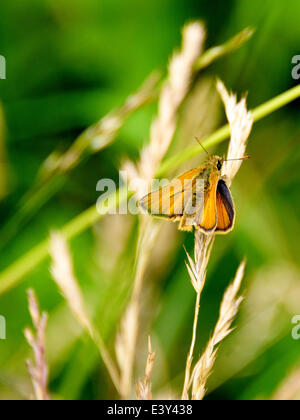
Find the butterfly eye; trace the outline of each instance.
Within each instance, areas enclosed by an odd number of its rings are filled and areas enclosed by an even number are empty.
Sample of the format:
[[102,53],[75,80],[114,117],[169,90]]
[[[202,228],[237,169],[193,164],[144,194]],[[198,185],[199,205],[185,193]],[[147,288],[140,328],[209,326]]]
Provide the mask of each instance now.
[[220,160],[218,160],[217,165],[217,169],[220,170],[221,170],[222,166],[222,164]]

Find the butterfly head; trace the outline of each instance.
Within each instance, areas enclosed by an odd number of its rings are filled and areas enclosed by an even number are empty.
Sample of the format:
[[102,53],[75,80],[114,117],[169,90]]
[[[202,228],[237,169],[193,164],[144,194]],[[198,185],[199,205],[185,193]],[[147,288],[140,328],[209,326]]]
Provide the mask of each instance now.
[[219,172],[221,171],[224,160],[224,158],[217,155],[210,155],[207,160],[208,164],[213,167],[213,169]]

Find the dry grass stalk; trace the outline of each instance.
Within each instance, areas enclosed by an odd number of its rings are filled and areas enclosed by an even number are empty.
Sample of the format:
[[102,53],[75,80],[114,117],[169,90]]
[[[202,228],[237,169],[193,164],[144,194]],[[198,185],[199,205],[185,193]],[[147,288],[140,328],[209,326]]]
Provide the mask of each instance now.
[[[142,150],[139,165],[135,165],[130,162],[126,162],[123,167],[127,172],[130,180],[141,178],[145,181],[145,185],[138,189],[137,197],[141,197],[147,190],[146,186],[150,184],[157,170],[160,163],[166,152],[175,133],[178,109],[187,94],[193,75],[193,67],[196,60],[201,54],[205,36],[205,31],[202,25],[196,21],[185,26],[183,30],[182,49],[173,55],[169,65],[168,77],[162,89],[159,100],[158,115],[151,127],[150,144]],[[121,371],[121,379],[123,394],[129,396],[131,392],[133,369],[138,331],[138,325],[140,298],[143,282],[144,274],[153,245],[159,229],[152,220],[144,220],[141,225],[141,231],[139,237],[139,253],[137,257],[136,271],[132,296],[122,322],[116,345],[116,351]]]
[[185,376],[182,395],[182,399],[187,400],[190,386],[190,375],[193,358],[198,320],[201,294],[205,283],[207,266],[214,241],[214,235],[203,235],[200,231],[196,231],[195,235],[194,262],[187,252],[188,261],[187,268],[190,276],[191,282],[197,294],[196,299],[193,326],[192,339],[186,363]]
[[[149,144],[142,150],[140,160],[137,167],[130,162],[126,162],[124,167],[128,172],[130,178],[141,178],[148,183],[152,182],[155,173],[170,144],[176,130],[177,116],[178,109],[187,94],[194,73],[193,66],[199,56],[201,55],[205,38],[205,28],[198,22],[194,22],[187,25],[183,28],[182,39],[182,46],[180,51],[175,53],[171,59],[168,70],[168,77],[160,93],[158,108],[158,114],[151,127]],[[138,191],[139,196],[148,191]]]
[[35,335],[30,328],[26,328],[24,332],[25,338],[32,349],[34,354],[35,364],[34,364],[29,360],[27,360],[27,367],[32,381],[34,392],[34,398],[37,400],[49,400],[49,395],[47,387],[48,381],[48,368],[46,358],[45,356],[46,340],[45,336],[47,323],[47,314],[44,312],[40,315],[39,305],[37,299],[33,290],[27,290],[29,309],[35,331]]
[[52,232],[50,242],[50,253],[52,260],[51,272],[54,279],[61,291],[65,299],[73,314],[79,323],[88,333],[97,346],[101,357],[107,369],[116,388],[121,395],[119,372],[112,359],[99,332],[94,326],[85,308],[84,300],[76,278],[74,272],[72,258],[67,244],[62,235],[56,232]]
[[142,152],[139,167],[142,177],[148,181],[152,180],[158,167],[168,148],[175,132],[177,120],[177,112],[188,91],[193,75],[193,66],[202,51],[205,37],[205,31],[203,26],[197,22],[184,26],[182,37],[182,47],[180,52],[174,54],[169,65],[169,74],[168,79],[161,93],[159,103],[158,115],[151,128],[150,139],[150,143]]
[[237,297],[241,284],[244,273],[245,266],[245,262],[242,262],[237,271],[234,281],[228,288],[225,293],[221,304],[219,318],[212,336],[207,345],[205,350],[193,369],[192,378],[192,399],[198,400],[202,400],[206,392],[206,384],[209,377],[212,372],[212,369],[215,361],[219,343],[227,337],[232,331],[231,325],[238,311],[240,305],[243,299],[242,297]]
[[50,241],[50,253],[52,260],[51,273],[55,281],[59,287],[72,312],[82,327],[90,333],[92,333],[92,329],[90,321],[84,305],[83,298],[79,286],[75,277],[72,260],[68,246],[65,240],[61,234],[57,232],[51,232]]
[[[247,109],[245,96],[242,98],[240,102],[237,102],[237,97],[233,93],[229,94],[224,85],[219,79],[217,82],[217,88],[225,106],[226,113],[230,128],[231,134],[227,155],[227,159],[237,159],[243,157],[246,151],[247,141],[251,131],[253,123],[253,116]],[[231,185],[232,181],[242,164],[242,160],[237,160],[233,161],[225,161],[222,170],[222,175],[226,177],[228,185]]]
[[234,281],[228,288],[225,293],[221,304],[219,318],[212,336],[207,345],[205,350],[193,369],[192,378],[193,383],[192,390],[192,400],[202,400],[206,392],[206,384],[209,377],[212,372],[212,369],[216,359],[216,354],[218,350],[218,344],[230,334],[232,330],[231,325],[238,311],[240,305],[243,299],[242,297],[237,297],[243,277],[245,268],[245,263],[243,260],[237,271]]
[[123,105],[119,108],[112,111],[96,123],[88,128],[80,135],[66,152],[60,156],[55,150],[45,161],[40,172],[40,179],[51,176],[56,172],[60,172],[64,173],[72,169],[79,161],[84,153],[95,153],[104,148],[114,141],[120,129],[128,116],[141,107],[152,100],[157,96],[156,86],[160,78],[160,74],[157,71],[148,77],[137,91],[128,97]]
[[149,219],[144,226],[142,223],[142,225],[147,233],[146,233],[140,237],[142,238],[140,248],[143,250],[137,260],[134,285],[130,301],[121,322],[120,328],[116,338],[116,346],[115,344],[117,358],[121,373],[121,383],[122,395],[129,397],[131,389],[133,370],[139,325],[140,301],[142,291],[144,274],[153,246],[158,233],[159,225],[148,227],[151,222]]
[[139,379],[136,384],[136,394],[138,399],[141,400],[151,400],[152,398],[152,384],[150,383],[150,379],[152,372],[156,354],[152,351],[151,340],[149,335],[148,340],[148,355],[146,363],[145,373],[145,377],[143,381]]
[[[195,307],[192,340],[186,363],[185,377],[182,395],[183,399],[189,399],[189,390],[191,386],[190,374],[196,338],[201,293],[203,289],[206,275],[206,269],[213,243],[212,237],[208,236],[196,231],[195,236],[195,263],[188,254],[189,263],[187,267],[193,286],[197,294]],[[236,96],[228,93],[223,83],[219,80],[217,83],[217,88],[220,94],[224,104],[231,131],[231,137],[228,150],[227,158],[233,159],[242,157],[245,153],[248,138],[252,128],[253,120],[251,113],[247,110],[245,97],[238,103]],[[225,306],[224,299],[221,308],[220,317],[213,336],[208,345],[206,350],[194,368],[192,376],[193,378],[193,388],[192,393],[194,399],[202,399],[205,394],[205,389],[206,383],[214,363],[216,351],[215,347],[222,332],[225,334],[227,325],[222,324],[226,319]],[[224,162],[222,176],[226,178],[227,183],[231,185],[233,179],[242,164],[242,160]],[[235,284],[238,284],[239,277],[243,270],[243,264],[238,271]],[[228,300],[230,287],[227,294],[223,297]],[[233,308],[237,307],[232,300]],[[240,304],[239,299],[235,304]],[[229,331],[222,339],[231,332]]]
[[85,135],[91,139],[90,146],[93,151],[98,151],[113,141],[117,133],[123,124],[126,117],[153,99],[156,98],[157,94],[156,86],[161,76],[159,72],[154,72],[144,81],[141,87],[127,98],[123,106],[118,109],[111,112],[97,123],[86,130]]

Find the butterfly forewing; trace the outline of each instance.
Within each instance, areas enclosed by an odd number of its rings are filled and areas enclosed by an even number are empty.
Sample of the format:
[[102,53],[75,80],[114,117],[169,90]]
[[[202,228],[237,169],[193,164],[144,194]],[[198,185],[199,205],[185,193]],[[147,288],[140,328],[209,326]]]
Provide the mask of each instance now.
[[200,167],[187,172],[176,179],[166,186],[150,193],[141,199],[139,205],[150,214],[156,216],[167,217],[176,220],[181,216],[183,216],[187,206],[190,207],[190,203],[193,197],[193,192],[195,188],[197,178],[200,172]]
[[195,220],[195,224],[196,228],[203,230],[205,232],[210,232],[214,230],[216,226],[217,222],[216,203],[216,194],[218,182],[219,177],[218,174],[212,174],[209,180],[209,188],[206,188],[204,196],[204,206],[201,207],[197,213],[196,219]]

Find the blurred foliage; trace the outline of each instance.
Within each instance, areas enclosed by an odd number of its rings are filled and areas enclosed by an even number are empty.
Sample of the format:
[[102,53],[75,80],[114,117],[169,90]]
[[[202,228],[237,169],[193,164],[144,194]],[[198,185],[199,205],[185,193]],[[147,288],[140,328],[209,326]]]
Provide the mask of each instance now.
[[[216,100],[209,99],[214,95],[212,81],[217,75],[236,93],[248,92],[249,108],[254,107],[293,86],[296,82],[291,79],[292,56],[298,54],[300,41],[299,25],[300,3],[296,0],[199,1],[159,0],[26,0],[1,4],[0,53],[7,58],[7,81],[0,80],[0,94],[6,127],[1,123],[0,143],[1,169],[0,214],[2,227],[15,213],[20,199],[31,186],[43,161],[55,150],[65,151],[83,130],[123,102],[154,69],[164,70],[170,54],[180,41],[180,29],[189,19],[202,19],[207,27],[207,47],[218,45],[249,25],[256,29],[254,36],[239,50],[213,64],[201,74],[208,93],[203,99],[198,119],[209,109],[210,125],[193,121],[199,129],[194,135],[206,134],[225,119]],[[237,211],[236,227],[232,234],[217,239],[209,266],[208,279],[201,302],[198,351],[204,346],[217,318],[220,299],[240,260],[246,255],[245,300],[234,335],[226,340],[211,378],[209,398],[233,399],[254,398],[270,398],[279,384],[299,362],[299,343],[291,338],[291,317],[300,312],[299,253],[299,146],[299,101],[295,101],[255,125],[250,138],[248,151],[254,158],[244,164],[232,188]],[[22,333],[29,320],[25,291],[30,286],[36,290],[42,309],[49,311],[48,352],[51,375],[50,388],[56,398],[83,399],[110,398],[116,395],[93,344],[81,332],[52,281],[47,260],[27,275],[24,283],[0,297],[0,313],[7,319],[7,341],[0,341],[0,398],[26,398],[30,391],[30,384],[24,361],[29,352]],[[149,289],[145,293],[145,311],[135,377],[141,376],[146,356],[146,336],[151,333],[157,356],[154,368],[154,393],[170,389],[177,394],[182,384],[185,358],[190,338],[195,296],[184,264],[185,256],[182,244],[191,250],[193,245],[192,235],[179,234],[173,226],[166,226],[147,274]],[[113,348],[115,330],[127,301],[132,279],[136,242],[137,220],[133,217],[104,218],[92,229],[81,234],[71,242],[76,274],[95,319],[110,348]],[[50,229],[59,227],[97,201],[96,183],[101,177],[117,179],[120,162],[126,156],[135,158],[148,137],[149,127],[155,111],[155,103],[136,111],[122,128],[115,143],[75,168],[60,191],[35,215],[1,251],[0,270],[4,268],[48,235]],[[184,137],[185,128],[182,120],[176,140],[182,147],[192,144],[193,138]],[[184,105],[183,116],[193,105],[192,96]],[[218,152],[223,153],[226,148],[223,144]]]

